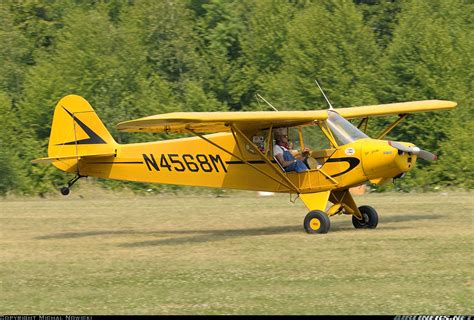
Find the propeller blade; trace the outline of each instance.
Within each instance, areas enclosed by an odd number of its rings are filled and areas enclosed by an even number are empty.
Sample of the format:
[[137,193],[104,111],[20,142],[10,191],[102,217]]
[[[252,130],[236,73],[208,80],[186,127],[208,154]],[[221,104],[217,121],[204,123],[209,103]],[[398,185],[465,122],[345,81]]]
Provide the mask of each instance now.
[[401,143],[394,141],[390,141],[387,143],[393,147],[403,152],[412,153],[417,154],[420,150],[418,147],[414,146],[407,146]]
[[412,153],[416,155],[420,158],[429,161],[433,161],[437,160],[437,156],[430,152],[425,150],[423,150],[415,146],[407,146],[399,142],[394,141],[390,141],[387,143],[393,147],[403,152]]
[[437,160],[437,156],[434,154],[425,150],[420,150],[420,151],[417,155],[418,157],[428,161],[435,161]]

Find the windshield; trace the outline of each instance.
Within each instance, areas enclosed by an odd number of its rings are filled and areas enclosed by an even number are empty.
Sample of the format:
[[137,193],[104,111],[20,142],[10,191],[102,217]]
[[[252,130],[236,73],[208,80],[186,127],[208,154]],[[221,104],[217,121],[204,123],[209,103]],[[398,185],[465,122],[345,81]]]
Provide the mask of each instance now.
[[336,141],[339,145],[344,145],[355,141],[361,139],[368,138],[368,136],[361,131],[344,118],[334,111],[328,111],[328,118],[326,122],[334,137]]

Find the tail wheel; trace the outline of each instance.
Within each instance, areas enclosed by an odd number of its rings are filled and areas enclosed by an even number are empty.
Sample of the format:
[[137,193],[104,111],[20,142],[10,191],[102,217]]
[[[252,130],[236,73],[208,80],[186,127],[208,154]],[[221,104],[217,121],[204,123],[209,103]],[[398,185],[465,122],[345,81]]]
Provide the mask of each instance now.
[[329,231],[330,225],[330,220],[326,213],[322,212],[324,211],[315,210],[310,212],[306,215],[306,216],[304,220],[304,227],[307,233],[314,234],[322,233],[326,233]]
[[67,196],[70,192],[70,189],[67,187],[62,187],[60,190],[60,191],[63,196]]
[[375,209],[369,206],[362,206],[358,208],[363,217],[363,220],[359,220],[356,216],[352,215],[352,222],[355,228],[368,228],[373,229],[377,227],[378,221],[378,214]]

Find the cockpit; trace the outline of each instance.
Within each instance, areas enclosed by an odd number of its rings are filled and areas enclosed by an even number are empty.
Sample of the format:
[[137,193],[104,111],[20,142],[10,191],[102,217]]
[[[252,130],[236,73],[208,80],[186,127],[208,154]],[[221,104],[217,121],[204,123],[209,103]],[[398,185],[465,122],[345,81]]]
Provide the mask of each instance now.
[[285,130],[289,138],[289,147],[295,155],[298,155],[298,151],[307,148],[311,149],[311,156],[307,160],[307,164],[310,169],[320,168],[326,161],[333,154],[337,147],[345,145],[361,139],[369,138],[368,136],[347,120],[334,111],[328,111],[328,118],[324,121],[317,121],[307,124],[285,128],[279,128],[273,130]]
[[276,144],[275,137],[276,132],[282,133],[288,136],[289,143],[288,148],[298,160],[301,151],[306,148],[310,150],[310,157],[304,160],[309,169],[317,169],[322,167],[327,160],[331,157],[338,147],[349,144],[361,139],[369,138],[366,134],[336,112],[332,110],[328,110],[328,118],[325,120],[317,120],[307,123],[299,125],[286,127],[274,127],[269,130],[265,130],[261,131],[252,137],[252,141],[258,148],[258,149],[269,157],[273,157],[273,148]]

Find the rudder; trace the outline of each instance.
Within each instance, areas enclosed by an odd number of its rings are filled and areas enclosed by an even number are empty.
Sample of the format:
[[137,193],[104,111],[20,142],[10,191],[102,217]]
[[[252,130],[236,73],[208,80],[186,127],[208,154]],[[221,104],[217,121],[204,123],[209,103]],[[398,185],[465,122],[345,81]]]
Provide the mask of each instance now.
[[[116,143],[89,103],[82,97],[75,95],[68,95],[61,99],[56,106],[54,112],[48,149],[48,154],[49,158],[77,158],[91,156],[109,155],[114,153],[116,148]],[[66,171],[71,171],[72,167],[77,164],[77,160],[72,160],[52,163],[57,167]]]

